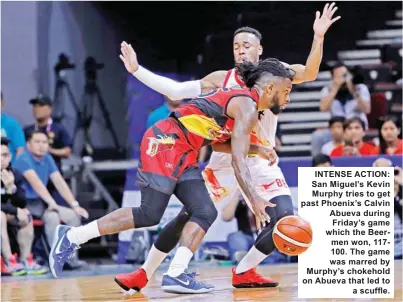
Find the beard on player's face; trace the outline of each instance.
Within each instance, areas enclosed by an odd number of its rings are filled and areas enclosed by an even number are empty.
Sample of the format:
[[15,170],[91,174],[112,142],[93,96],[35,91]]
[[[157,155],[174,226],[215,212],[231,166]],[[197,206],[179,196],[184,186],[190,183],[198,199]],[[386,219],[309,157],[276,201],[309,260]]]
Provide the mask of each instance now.
[[278,114],[280,113],[282,109],[280,105],[280,101],[279,99],[278,92],[277,90],[273,97],[272,102],[274,104],[270,109],[273,113],[274,114]]

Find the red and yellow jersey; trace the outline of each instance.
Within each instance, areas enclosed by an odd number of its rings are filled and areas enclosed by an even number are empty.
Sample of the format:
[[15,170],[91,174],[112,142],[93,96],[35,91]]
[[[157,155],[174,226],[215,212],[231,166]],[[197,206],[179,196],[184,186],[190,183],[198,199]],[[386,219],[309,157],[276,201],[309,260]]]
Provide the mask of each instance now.
[[226,114],[228,103],[235,97],[247,97],[258,103],[259,97],[256,90],[243,87],[233,87],[231,88],[221,88],[202,95],[186,104],[177,108],[170,114],[176,117],[187,131],[194,135],[188,136],[190,143],[196,148],[216,142],[223,142],[230,139],[234,124],[234,120]]

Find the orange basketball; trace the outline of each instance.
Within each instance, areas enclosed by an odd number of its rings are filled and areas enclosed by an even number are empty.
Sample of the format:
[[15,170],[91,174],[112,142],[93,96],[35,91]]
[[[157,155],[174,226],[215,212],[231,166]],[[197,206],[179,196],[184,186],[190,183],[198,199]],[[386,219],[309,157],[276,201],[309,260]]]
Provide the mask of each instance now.
[[311,244],[312,240],[312,230],[310,224],[299,216],[286,216],[279,220],[275,226],[272,234],[275,245],[280,252],[290,256],[295,256],[300,254],[307,250]]

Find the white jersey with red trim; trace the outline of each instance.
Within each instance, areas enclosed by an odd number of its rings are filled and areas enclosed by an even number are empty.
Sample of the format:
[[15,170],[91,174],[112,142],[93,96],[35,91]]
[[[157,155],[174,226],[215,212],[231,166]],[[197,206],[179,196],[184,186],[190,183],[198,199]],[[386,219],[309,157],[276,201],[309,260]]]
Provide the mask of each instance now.
[[[277,123],[278,117],[271,112],[268,108],[267,110],[261,111],[258,125],[255,131],[256,137],[257,142],[253,143],[259,143],[265,146],[274,148],[276,141],[275,136],[277,128]],[[210,159],[209,163],[207,167],[214,170],[223,169],[232,169],[231,160],[232,158],[231,154],[217,152],[213,152]],[[236,86],[245,86],[245,85],[236,73],[236,69],[235,68],[228,71],[223,84],[223,88],[228,88]],[[248,164],[261,164],[257,156],[253,156],[248,158]]]

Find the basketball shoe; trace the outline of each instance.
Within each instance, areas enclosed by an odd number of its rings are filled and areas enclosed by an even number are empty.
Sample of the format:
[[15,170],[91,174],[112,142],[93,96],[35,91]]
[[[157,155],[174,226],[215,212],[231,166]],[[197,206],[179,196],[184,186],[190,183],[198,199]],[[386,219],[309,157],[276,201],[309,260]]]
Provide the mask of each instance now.
[[243,288],[266,287],[276,287],[278,286],[278,282],[270,278],[268,278],[264,277],[256,272],[256,268],[251,269],[245,272],[238,274],[236,274],[236,268],[232,268],[232,285],[236,288]]
[[148,281],[146,273],[141,267],[140,269],[130,273],[117,275],[114,280],[121,288],[127,291],[131,290],[129,289],[135,289],[133,290],[139,291],[147,285]]
[[203,283],[195,279],[196,273],[189,273],[185,272],[176,277],[172,277],[166,274],[163,275],[162,284],[162,290],[166,292],[173,293],[180,293],[189,294],[206,293],[210,292],[214,290],[214,286]]
[[79,246],[71,242],[70,241],[67,236],[67,232],[72,228],[65,225],[59,225],[56,229],[53,239],[52,246],[49,256],[49,265],[52,273],[55,278],[58,278],[63,269],[63,267],[67,260],[74,256],[75,250],[79,248]]

